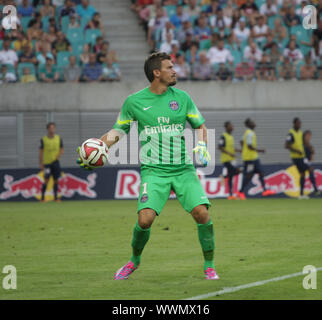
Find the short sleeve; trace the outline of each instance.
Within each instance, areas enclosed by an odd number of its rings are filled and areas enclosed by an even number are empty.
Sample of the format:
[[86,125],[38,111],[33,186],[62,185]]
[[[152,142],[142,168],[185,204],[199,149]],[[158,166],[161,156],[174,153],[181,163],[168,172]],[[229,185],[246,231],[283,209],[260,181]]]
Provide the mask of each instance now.
[[226,143],[225,138],[222,134],[219,140],[218,146],[221,147],[225,147]]
[[289,133],[286,138],[286,142],[289,143],[294,143],[294,137],[292,133]]
[[63,140],[60,136],[60,148],[63,148]]
[[43,139],[40,139],[40,145],[39,149],[43,149],[44,148]]
[[205,121],[194,102],[188,94],[187,95],[187,111],[186,118],[187,120],[190,124],[193,129],[197,128],[205,122]]
[[125,101],[119,114],[118,118],[113,127],[113,129],[115,129],[127,134],[128,134],[130,130],[131,124],[134,120],[134,118],[131,111],[131,104],[129,96]]

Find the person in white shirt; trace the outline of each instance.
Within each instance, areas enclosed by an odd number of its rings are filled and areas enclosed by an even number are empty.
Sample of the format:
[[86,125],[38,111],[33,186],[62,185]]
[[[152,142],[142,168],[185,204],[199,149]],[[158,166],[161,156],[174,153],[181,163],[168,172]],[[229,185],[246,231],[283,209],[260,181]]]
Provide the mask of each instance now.
[[233,31],[235,38],[239,44],[243,42],[243,41],[247,41],[250,35],[250,30],[246,25],[246,20],[243,16],[242,18],[240,18],[239,22],[236,26]]
[[161,46],[160,47],[160,52],[167,52],[165,53],[170,54],[172,51],[172,45],[174,44],[178,45],[178,41],[174,40],[173,39],[172,35],[169,31],[166,36],[166,41],[162,42]]
[[252,40],[250,40],[249,45],[245,47],[243,57],[244,55],[244,59],[248,62],[252,62],[254,64],[260,61],[262,56],[262,51],[257,47],[256,43]]
[[232,20],[230,17],[224,16],[223,11],[222,9],[218,9],[216,13],[216,15],[211,16],[210,19],[210,25],[214,28],[218,27],[219,28],[230,28],[232,21]]
[[296,65],[299,61],[303,60],[304,57],[302,52],[301,51],[301,50],[296,47],[296,40],[291,40],[289,43],[288,47],[284,49],[283,55],[284,57],[288,57],[290,61]]
[[229,50],[225,48],[224,47],[224,40],[220,39],[218,42],[218,43],[217,47],[214,46],[210,48],[208,52],[207,51],[207,56],[211,64],[216,64],[229,62],[231,66],[234,60]]
[[268,0],[262,4],[260,8],[260,13],[261,15],[265,15],[267,17],[273,16],[277,14],[277,7],[273,2],[272,0]]
[[148,43],[150,46],[151,50],[154,50],[155,46],[155,43],[161,40],[156,38],[157,34],[158,36],[158,31],[162,32],[162,30],[165,26],[168,19],[163,8],[161,7],[157,9],[155,18],[150,19],[149,23],[148,24],[148,30],[147,39]]
[[1,67],[0,78],[0,84],[5,83],[16,82],[16,75],[14,73],[7,70],[7,66],[6,65],[2,65]]
[[173,67],[173,68],[175,71],[179,80],[187,80],[190,78],[190,74],[191,70],[189,65],[186,63],[184,54],[180,54],[180,53],[176,55],[176,61]]
[[198,6],[197,0],[189,0],[188,6],[185,6],[183,9],[183,13],[189,16],[190,17],[195,16],[199,16],[201,10],[200,6]]
[[9,39],[5,39],[3,42],[3,48],[0,52],[0,64],[12,64],[15,68],[18,62],[18,57],[15,51],[11,49],[10,48],[11,40]]
[[263,42],[268,34],[270,30],[268,26],[264,23],[264,17],[265,16],[261,15],[260,16],[256,18],[257,22],[255,26],[253,27],[252,32],[252,37],[256,39],[257,42]]

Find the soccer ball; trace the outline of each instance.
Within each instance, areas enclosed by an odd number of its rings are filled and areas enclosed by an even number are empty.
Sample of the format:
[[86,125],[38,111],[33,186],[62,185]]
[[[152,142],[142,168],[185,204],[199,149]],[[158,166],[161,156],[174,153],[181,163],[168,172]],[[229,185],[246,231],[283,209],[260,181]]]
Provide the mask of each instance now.
[[95,167],[99,167],[103,166],[106,162],[108,157],[108,148],[102,140],[95,138],[91,138],[82,143],[79,152],[79,154],[82,160],[85,165]]

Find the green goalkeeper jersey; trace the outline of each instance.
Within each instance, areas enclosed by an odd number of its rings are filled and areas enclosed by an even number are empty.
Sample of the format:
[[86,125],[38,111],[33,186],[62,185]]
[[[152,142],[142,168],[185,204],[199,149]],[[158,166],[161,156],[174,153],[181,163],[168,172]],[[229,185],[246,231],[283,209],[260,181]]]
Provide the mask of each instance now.
[[140,155],[141,167],[141,171],[148,170],[158,175],[178,174],[186,169],[190,169],[193,165],[191,159],[187,156],[184,135],[184,131],[187,119],[193,129],[197,128],[205,121],[191,98],[185,91],[172,87],[168,87],[167,91],[162,94],[154,94],[148,87],[131,95],[126,99],[116,122],[113,128],[127,134],[130,130],[132,121],[137,121],[138,127],[139,138],[141,145]]

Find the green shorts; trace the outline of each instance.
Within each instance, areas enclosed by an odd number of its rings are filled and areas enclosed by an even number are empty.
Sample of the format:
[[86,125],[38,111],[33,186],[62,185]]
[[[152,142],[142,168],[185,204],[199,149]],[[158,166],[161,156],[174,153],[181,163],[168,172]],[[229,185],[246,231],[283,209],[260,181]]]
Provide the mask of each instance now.
[[141,179],[140,192],[138,200],[138,207],[137,212],[145,208],[153,209],[158,216],[160,214],[169,196],[172,189],[176,194],[177,198],[185,210],[190,213],[197,205],[205,204],[209,208],[210,203],[201,184],[195,169],[193,166],[191,169],[184,171],[181,175],[165,176],[160,176],[141,172]]

